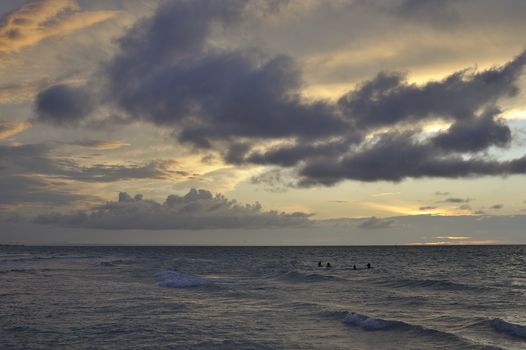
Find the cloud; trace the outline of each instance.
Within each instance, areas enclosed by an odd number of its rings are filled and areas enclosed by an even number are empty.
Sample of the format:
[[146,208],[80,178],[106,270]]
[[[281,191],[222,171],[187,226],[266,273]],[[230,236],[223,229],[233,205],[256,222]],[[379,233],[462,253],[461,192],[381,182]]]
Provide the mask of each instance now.
[[509,161],[499,161],[478,156],[465,159],[459,155],[450,155],[441,151],[429,144],[417,141],[415,136],[407,133],[391,132],[380,136],[374,142],[368,143],[358,152],[336,157],[328,155],[322,159],[315,159],[299,169],[300,185],[309,186],[321,184],[331,186],[345,179],[351,179],[370,182],[383,180],[390,181],[400,181],[409,177],[415,178],[432,177],[453,178],[495,175],[526,174],[526,157],[519,158]]
[[35,108],[37,115],[37,120],[43,122],[47,122],[59,125],[72,125],[77,123],[91,113],[94,109],[93,100],[89,94],[83,89],[62,84],[58,84],[50,87],[40,92],[36,97]]
[[496,204],[494,205],[493,205],[489,208],[492,209],[498,210],[503,208],[505,206],[501,204]]
[[468,198],[463,199],[463,198],[450,197],[452,198],[448,198],[440,202],[445,203],[468,203],[472,200]]
[[109,183],[121,181],[148,179],[168,179],[178,172],[172,168],[175,164],[172,160],[166,159],[154,160],[144,163],[108,164],[95,164],[83,165],[70,158],[51,156],[55,146],[47,144],[31,144],[29,145],[0,145],[0,204],[47,203],[54,203],[58,205],[86,199],[92,200],[96,197],[89,194],[78,193],[78,183]]
[[0,104],[20,103],[20,102],[33,99],[32,98],[39,89],[39,84],[32,83],[26,82],[16,83],[0,86]]
[[93,148],[99,150],[111,150],[120,148],[130,146],[130,144],[126,142],[120,141],[112,141],[92,140],[85,140],[81,141],[69,143],[68,144],[70,145],[89,148]]
[[454,2],[439,0],[404,0],[399,3],[394,2],[394,10],[399,14],[403,16],[413,17],[413,16],[417,17],[426,16],[427,19],[436,18],[435,16],[442,20],[446,17],[452,16],[454,12],[453,12],[451,8]]
[[450,194],[450,192],[444,192],[439,191],[435,192],[435,195],[440,196],[445,196]]
[[42,0],[40,1],[33,1],[6,15],[0,22],[0,53],[16,52],[25,47],[33,45],[44,39],[55,36],[64,35],[84,28],[109,19],[119,13],[115,11],[80,11],[78,3],[74,0]]
[[91,197],[67,190],[59,188],[49,181],[40,177],[27,175],[9,173],[0,168],[0,185],[1,191],[0,200],[0,204],[5,204],[20,205],[24,203],[34,203],[56,205],[61,205],[89,198]]
[[112,202],[93,208],[87,212],[79,212],[75,214],[52,214],[42,215],[36,218],[34,223],[63,225],[75,227],[86,227],[104,229],[143,229],[160,230],[175,229],[188,230],[211,229],[257,229],[277,227],[298,226],[308,225],[310,214],[300,213],[279,213],[275,211],[263,211],[261,205],[257,202],[253,204],[239,204],[234,200],[230,200],[220,194],[214,196],[210,191],[192,189],[185,196],[171,195],[162,203],[151,200],[143,199],[141,194],[132,198],[129,194],[121,192],[118,201]]
[[364,221],[357,226],[359,228],[372,230],[370,229],[386,229],[392,227],[396,222],[395,220],[387,219],[383,219],[373,216],[368,219]]
[[518,88],[515,83],[521,75],[526,61],[526,52],[524,52],[505,65],[479,72],[473,72],[466,70],[454,73],[439,81],[432,81],[422,85],[406,83],[404,76],[397,73],[381,73],[371,80],[340,98],[339,103],[345,114],[364,127],[383,126],[388,126],[403,122],[412,122],[432,118],[436,118],[465,121],[474,118],[478,110],[485,106],[492,106],[499,98],[514,96],[518,93]]
[[210,171],[206,171],[200,174],[177,171],[176,173],[180,175],[187,176],[187,179],[179,182],[173,185],[173,189],[184,190],[191,188],[205,187],[215,192],[224,192],[233,190],[239,182],[246,178],[250,177],[254,170],[247,168],[242,168],[229,166],[227,167],[221,167]]
[[421,206],[423,207],[419,207],[420,212],[421,211],[425,211],[437,209],[437,207],[433,206]]
[[258,185],[264,185],[264,190],[271,192],[286,192],[289,188],[297,186],[292,174],[279,168],[274,168],[263,172],[250,178],[250,183]]
[[[92,109],[83,102],[99,95],[95,103],[119,110],[129,122],[140,120],[171,129],[175,138],[205,152],[216,151],[228,163],[236,165],[249,164],[267,165],[289,170],[294,179],[282,186],[331,186],[344,180],[375,181],[401,181],[407,178],[441,177],[446,178],[526,174],[526,157],[502,161],[489,156],[486,151],[491,147],[505,147],[510,144],[512,135],[504,120],[500,119],[498,104],[503,98],[516,97],[519,91],[518,82],[526,62],[526,50],[505,64],[483,70],[467,69],[455,72],[440,80],[419,84],[411,83],[400,72],[381,72],[344,94],[335,102],[303,97],[304,79],[298,63],[291,56],[266,53],[251,47],[222,44],[217,38],[240,26],[254,8],[242,0],[208,1],[169,1],[162,4],[152,17],[140,21],[118,40],[119,50],[103,67],[102,84],[89,84],[83,87],[56,86],[41,92],[36,101],[38,120],[61,125],[71,125],[88,118]],[[430,137],[421,129],[424,124],[436,120],[451,124],[448,130],[438,132]],[[275,172],[254,181],[284,182]],[[404,12],[415,8],[415,2],[406,2]],[[438,6],[433,2],[429,2],[427,6]]]
[[8,138],[16,135],[26,130],[32,126],[29,122],[11,122],[1,121],[0,119],[0,140]]
[[33,144],[31,145],[20,145],[14,146],[0,145],[0,174],[4,176],[8,175],[15,176],[40,176],[58,179],[88,182],[110,182],[134,179],[157,179],[168,178],[172,172],[170,168],[175,163],[171,160],[155,160],[142,164],[129,164],[125,165],[117,164],[102,164],[82,165],[70,158],[53,158],[50,154],[52,146],[44,144]]
[[431,141],[438,147],[453,151],[476,152],[486,149],[492,145],[503,147],[508,145],[511,141],[511,132],[508,126],[502,122],[494,119],[501,112],[496,109],[492,109],[485,112],[481,117],[464,121],[454,123],[446,132],[438,135]]

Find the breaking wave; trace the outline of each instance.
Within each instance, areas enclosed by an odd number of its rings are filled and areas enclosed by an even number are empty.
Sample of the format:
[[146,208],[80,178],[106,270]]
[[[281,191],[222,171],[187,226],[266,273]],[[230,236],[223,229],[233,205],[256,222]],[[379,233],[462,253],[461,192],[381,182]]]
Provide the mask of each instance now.
[[369,316],[356,313],[353,312],[346,315],[343,320],[344,323],[359,327],[365,330],[371,331],[380,330],[391,328],[396,326],[405,325],[403,322],[395,321],[389,321],[378,318],[369,317]]
[[211,281],[199,278],[192,276],[181,274],[177,272],[172,270],[162,271],[155,274],[155,276],[160,286],[166,287],[177,288],[183,288],[199,286],[204,285],[211,283]]
[[318,274],[312,273],[314,274],[308,274],[295,271],[291,271],[281,275],[281,278],[287,280],[291,282],[302,283],[316,282],[335,281],[342,281],[345,280],[337,276],[329,275]]
[[422,288],[440,290],[479,290],[485,288],[481,287],[443,280],[427,279],[399,279],[394,281],[382,282],[381,284],[389,287],[398,288]]
[[384,330],[393,331],[404,331],[418,334],[419,336],[432,337],[433,339],[451,342],[458,344],[459,348],[468,349],[473,349],[496,350],[501,348],[493,346],[476,344],[455,334],[443,331],[427,328],[423,326],[411,324],[401,321],[376,318],[365,315],[352,312],[347,314],[342,321],[347,324],[360,328],[367,331],[380,331]]
[[526,338],[526,326],[517,324],[511,323],[498,318],[490,320],[490,324],[496,331],[508,334],[513,336],[522,338]]

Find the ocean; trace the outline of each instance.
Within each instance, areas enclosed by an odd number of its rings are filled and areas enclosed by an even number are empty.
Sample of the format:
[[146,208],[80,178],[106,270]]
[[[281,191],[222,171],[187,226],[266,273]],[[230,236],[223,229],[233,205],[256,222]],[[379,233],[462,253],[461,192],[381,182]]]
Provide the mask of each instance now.
[[526,246],[341,247],[42,247],[0,246],[0,349],[424,349],[526,349]]

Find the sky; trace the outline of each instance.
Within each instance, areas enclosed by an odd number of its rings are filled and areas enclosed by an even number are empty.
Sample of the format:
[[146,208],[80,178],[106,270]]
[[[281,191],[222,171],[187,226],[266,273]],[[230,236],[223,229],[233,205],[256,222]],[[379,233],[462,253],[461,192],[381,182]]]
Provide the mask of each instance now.
[[0,243],[47,244],[196,244],[203,245],[418,244],[526,244],[526,81],[525,2],[521,0],[394,0],[389,2],[374,0],[127,0],[4,0],[0,2]]

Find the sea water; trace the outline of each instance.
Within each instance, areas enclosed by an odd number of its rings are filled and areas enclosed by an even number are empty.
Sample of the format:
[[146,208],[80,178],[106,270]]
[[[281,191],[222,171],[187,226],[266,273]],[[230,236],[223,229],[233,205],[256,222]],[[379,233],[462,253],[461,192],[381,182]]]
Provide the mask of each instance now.
[[[0,247],[0,349],[381,349],[526,349],[526,246],[417,247],[20,247]],[[329,261],[333,268],[324,267]]]

